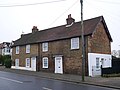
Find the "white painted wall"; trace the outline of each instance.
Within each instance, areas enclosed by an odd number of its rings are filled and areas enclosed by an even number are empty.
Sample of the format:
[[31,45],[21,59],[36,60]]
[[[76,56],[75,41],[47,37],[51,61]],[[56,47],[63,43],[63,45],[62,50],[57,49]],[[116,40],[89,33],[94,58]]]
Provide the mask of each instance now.
[[8,47],[6,47],[2,49],[2,55],[11,55],[11,53],[7,51],[9,50],[7,49],[11,49]]
[[15,69],[26,70],[31,71],[35,71],[31,68],[23,67],[19,67],[13,66],[10,68]]
[[10,67],[13,69],[16,69],[27,70],[32,71],[36,71],[36,57],[33,57],[30,59],[31,63],[31,67],[26,67],[28,66],[24,67],[20,67],[19,64],[19,59],[16,59],[15,62],[15,66]]
[[[89,70],[89,76],[93,76],[93,72],[92,71],[93,71],[93,66],[95,68],[96,67],[96,58],[99,58],[99,67],[101,67],[101,64],[103,68],[112,67],[112,63],[111,63],[112,61],[111,60],[112,60],[112,56],[110,54],[97,54],[97,53],[88,53],[88,70]],[[101,69],[99,68],[99,69]],[[101,74],[101,73],[100,74]]]

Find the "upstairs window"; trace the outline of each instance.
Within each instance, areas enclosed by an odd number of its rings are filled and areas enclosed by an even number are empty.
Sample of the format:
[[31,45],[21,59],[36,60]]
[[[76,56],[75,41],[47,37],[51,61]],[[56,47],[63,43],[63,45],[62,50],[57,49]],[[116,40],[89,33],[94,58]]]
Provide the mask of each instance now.
[[19,54],[19,46],[16,46],[16,54]]
[[42,50],[43,52],[47,52],[48,50],[48,42],[44,43],[42,43]]
[[9,53],[10,53],[10,48],[5,48],[7,49],[6,52]]
[[79,49],[79,38],[78,37],[76,38],[71,38],[71,49]]
[[43,68],[48,68],[48,57],[44,57],[42,61]]
[[26,45],[26,53],[30,53],[30,45]]

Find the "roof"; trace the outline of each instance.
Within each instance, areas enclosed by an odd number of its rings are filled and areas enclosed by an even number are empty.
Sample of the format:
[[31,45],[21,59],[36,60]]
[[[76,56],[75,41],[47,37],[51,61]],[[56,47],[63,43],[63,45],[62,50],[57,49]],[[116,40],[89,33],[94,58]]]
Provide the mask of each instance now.
[[[7,47],[10,47],[10,43],[9,42],[4,42],[0,44],[0,49],[2,49],[5,48],[7,46]],[[5,45],[7,45],[5,46]]]
[[[45,42],[50,41],[65,39],[74,37],[81,36],[81,26],[80,22],[75,22],[74,24],[68,27],[65,26],[67,25],[63,25],[47,29],[32,33],[21,35],[21,38],[17,39],[19,40],[14,41],[14,45],[13,46],[23,45],[30,44]],[[105,29],[107,34],[110,41],[112,41],[112,39],[107,27],[107,26],[104,20],[103,16],[100,16],[98,17],[86,20],[84,20],[84,35],[91,35],[94,31],[98,24],[98,23],[102,21],[104,26],[105,26]]]
[[1,42],[0,47],[1,50],[4,46]]

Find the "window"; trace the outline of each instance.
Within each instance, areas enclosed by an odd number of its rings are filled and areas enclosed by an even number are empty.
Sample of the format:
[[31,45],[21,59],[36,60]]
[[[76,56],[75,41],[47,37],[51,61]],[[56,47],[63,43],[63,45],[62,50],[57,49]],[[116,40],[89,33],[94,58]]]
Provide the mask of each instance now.
[[46,42],[47,43],[42,43],[42,51],[44,52],[48,51],[48,43]]
[[16,46],[16,54],[19,54],[19,46]]
[[15,59],[15,66],[17,66],[18,68],[19,64],[19,59]]
[[71,41],[71,49],[79,49],[79,38],[78,37],[76,38],[72,38]]
[[9,48],[5,48],[7,49],[6,52],[9,53],[10,53],[10,49]]
[[26,58],[26,67],[30,67],[30,58]]
[[26,53],[30,53],[30,45],[26,45]]
[[42,61],[43,68],[48,68],[48,58],[46,57],[44,57]]
[[104,63],[104,58],[101,58],[101,64],[103,67]]
[[96,68],[99,68],[100,67],[99,58],[96,58]]

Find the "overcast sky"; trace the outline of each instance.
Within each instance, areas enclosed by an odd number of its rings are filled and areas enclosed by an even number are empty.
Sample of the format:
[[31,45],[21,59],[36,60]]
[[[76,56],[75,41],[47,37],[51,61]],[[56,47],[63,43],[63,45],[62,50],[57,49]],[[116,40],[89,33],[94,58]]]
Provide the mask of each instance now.
[[[36,26],[40,29],[38,30],[43,30],[48,28],[55,27],[57,26],[66,24],[66,19],[68,15],[68,14],[72,14],[72,16],[75,20],[76,21],[80,21],[80,0],[38,0],[0,0],[0,42],[10,42],[19,38],[23,31],[25,33],[23,34],[30,33],[33,26]],[[83,0],[84,2],[84,20],[96,17],[103,15],[107,25],[110,33],[113,39],[112,46],[112,50],[120,50],[120,1],[118,0]],[[25,6],[20,6],[20,5],[24,5]],[[33,4],[35,5],[30,5]]]

